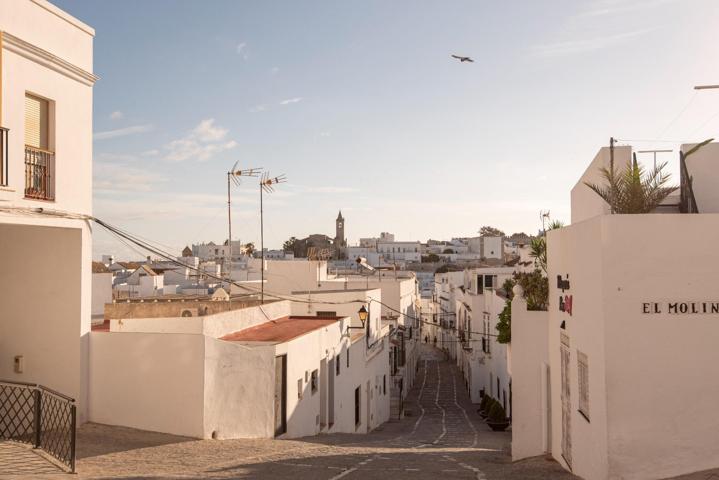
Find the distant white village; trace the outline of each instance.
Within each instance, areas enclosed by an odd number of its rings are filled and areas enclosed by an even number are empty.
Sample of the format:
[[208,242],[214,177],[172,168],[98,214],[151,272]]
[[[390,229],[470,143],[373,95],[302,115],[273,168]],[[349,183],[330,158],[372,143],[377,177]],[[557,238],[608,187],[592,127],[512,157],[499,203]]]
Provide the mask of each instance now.
[[683,145],[677,157],[681,173],[677,188],[665,192],[656,175],[645,183],[655,201],[627,207],[620,180],[597,192],[615,169],[637,174],[632,146],[601,146],[571,191],[571,223],[561,224],[547,214],[530,233],[502,232],[502,225],[477,227],[476,237],[435,240],[398,239],[388,231],[351,245],[345,239],[352,220],[339,212],[334,221],[334,237],[320,233],[301,238],[290,237],[281,250],[263,249],[228,238],[187,245],[181,252],[148,251],[146,258],[116,258],[112,251],[92,260],[92,235],[106,224],[92,216],[92,173],[93,29],[44,0],[12,0],[13,15],[6,14],[11,0],[0,0],[0,240],[0,292],[0,439],[37,444],[74,470],[75,451],[46,447],[37,431],[41,422],[18,417],[17,398],[38,399],[27,408],[39,416],[42,408],[64,409],[68,432],[88,422],[202,439],[288,439],[342,433],[363,435],[420,413],[407,397],[421,385],[422,351],[431,351],[458,370],[465,383],[458,385],[490,427],[481,435],[510,430],[512,461],[546,455],[564,469],[586,480],[665,478],[719,467],[718,357],[719,153],[719,142]]

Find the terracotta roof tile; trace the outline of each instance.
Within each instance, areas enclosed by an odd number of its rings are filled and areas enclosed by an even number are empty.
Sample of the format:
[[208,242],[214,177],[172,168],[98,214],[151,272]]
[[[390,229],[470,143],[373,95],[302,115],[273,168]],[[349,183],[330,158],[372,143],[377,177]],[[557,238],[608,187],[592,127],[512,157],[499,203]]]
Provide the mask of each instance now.
[[315,330],[334,324],[344,317],[293,317],[285,317],[274,320],[229,334],[219,338],[222,340],[238,342],[265,342],[274,344],[283,343]]

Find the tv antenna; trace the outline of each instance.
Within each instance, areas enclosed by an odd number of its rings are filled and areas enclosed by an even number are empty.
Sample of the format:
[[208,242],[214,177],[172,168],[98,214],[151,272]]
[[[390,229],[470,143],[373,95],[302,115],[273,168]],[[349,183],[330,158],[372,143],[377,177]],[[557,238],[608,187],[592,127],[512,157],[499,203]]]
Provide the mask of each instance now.
[[269,173],[265,171],[262,174],[261,179],[259,184],[260,188],[260,206],[261,228],[261,304],[264,304],[264,279],[265,263],[264,254],[265,256],[264,247],[264,232],[263,209],[263,193],[272,193],[275,191],[274,186],[280,183],[285,183],[287,180],[284,174],[273,177],[271,177]]
[[232,168],[227,173],[227,194],[228,216],[228,245],[229,253],[227,263],[228,293],[231,299],[232,277],[232,246],[231,197],[231,183],[238,187],[241,185],[241,181],[243,177],[258,177],[262,169],[263,168],[236,169],[239,161],[236,161]]

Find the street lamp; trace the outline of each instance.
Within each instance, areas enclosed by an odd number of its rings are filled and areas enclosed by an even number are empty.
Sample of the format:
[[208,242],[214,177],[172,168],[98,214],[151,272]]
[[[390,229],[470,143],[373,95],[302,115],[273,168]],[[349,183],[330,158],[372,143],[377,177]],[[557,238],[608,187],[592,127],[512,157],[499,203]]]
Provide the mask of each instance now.
[[354,329],[363,329],[364,331],[366,325],[366,343],[369,348],[370,343],[369,340],[370,328],[370,324],[368,320],[369,316],[369,311],[367,307],[363,304],[357,313],[362,326],[356,326],[348,325],[346,328],[346,333],[349,337],[349,330]]
[[362,305],[362,306],[358,312],[358,315],[360,320],[362,324],[362,326],[364,326],[366,321],[367,321],[369,313],[365,305]]

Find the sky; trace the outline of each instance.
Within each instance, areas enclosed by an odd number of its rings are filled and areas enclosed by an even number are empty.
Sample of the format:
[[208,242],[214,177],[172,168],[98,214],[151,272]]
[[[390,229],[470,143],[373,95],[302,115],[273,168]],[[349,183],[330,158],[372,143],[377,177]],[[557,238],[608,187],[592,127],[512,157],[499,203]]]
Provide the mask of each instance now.
[[[100,77],[94,88],[94,215],[177,252],[187,244],[227,239],[227,171],[238,161],[238,168],[263,167],[273,175],[285,174],[289,180],[264,199],[265,247],[279,248],[286,239],[320,232],[334,237],[334,221],[341,208],[349,243],[387,231],[402,241],[474,236],[482,225],[493,225],[507,232],[536,232],[541,225],[539,210],[549,210],[554,219],[570,221],[569,192],[597,152],[612,136],[639,149],[669,148],[719,135],[719,90],[693,91],[694,85],[719,83],[719,1],[707,0],[400,1],[143,1],[54,0],[55,4],[95,28],[94,73]],[[232,187],[233,239],[260,244],[259,190],[256,178]],[[141,257],[101,231],[95,231],[94,254],[113,253],[119,257]],[[659,155],[677,173],[677,153]],[[451,54],[472,56],[474,63],[459,63]]]

